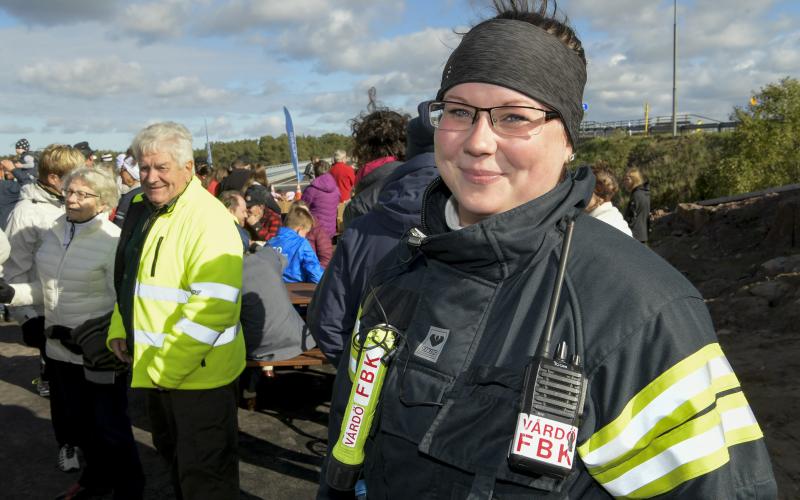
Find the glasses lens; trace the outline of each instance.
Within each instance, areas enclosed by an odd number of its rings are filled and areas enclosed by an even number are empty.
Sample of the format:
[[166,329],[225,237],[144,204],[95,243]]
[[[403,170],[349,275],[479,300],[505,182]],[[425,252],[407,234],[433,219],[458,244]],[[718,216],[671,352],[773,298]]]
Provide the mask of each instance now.
[[432,126],[443,130],[460,131],[469,129],[472,125],[475,113],[475,109],[467,105],[457,103],[445,102],[435,102],[430,104],[430,119]]
[[528,136],[538,134],[545,122],[545,112],[537,109],[517,106],[507,106],[492,109],[492,121],[496,129],[501,133],[517,136]]
[[88,197],[93,197],[97,195],[95,195],[81,191],[73,190],[63,190],[62,193],[65,199],[70,197],[71,195],[75,195],[76,199],[80,201],[84,200]]

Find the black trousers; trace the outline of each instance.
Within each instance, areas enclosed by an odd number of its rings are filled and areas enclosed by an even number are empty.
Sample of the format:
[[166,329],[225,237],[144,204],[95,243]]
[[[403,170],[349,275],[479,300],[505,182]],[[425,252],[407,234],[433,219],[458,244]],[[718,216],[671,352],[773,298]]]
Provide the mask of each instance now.
[[84,378],[83,366],[52,359],[48,359],[47,363],[50,376],[50,399],[51,419],[58,447],[68,444],[85,448],[86,442],[87,423],[92,419],[91,407],[92,403],[87,387],[88,383]]
[[78,482],[86,488],[107,491],[113,490],[114,500],[142,499],[145,480],[127,410],[127,379],[124,375],[117,378],[113,384],[96,384],[85,379],[83,366],[50,359],[51,381],[51,418],[59,445],[68,444],[82,448],[86,464]]
[[222,387],[202,390],[166,390],[146,389],[154,445],[170,466],[174,490],[178,500],[226,500],[239,498],[238,443],[238,425],[237,421],[238,385],[236,381]]

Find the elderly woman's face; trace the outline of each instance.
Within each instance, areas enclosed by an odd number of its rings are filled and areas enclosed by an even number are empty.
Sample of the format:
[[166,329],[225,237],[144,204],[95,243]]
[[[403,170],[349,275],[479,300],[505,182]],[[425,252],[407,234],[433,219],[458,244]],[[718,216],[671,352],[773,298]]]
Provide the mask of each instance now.
[[[470,130],[463,131],[435,130],[435,158],[440,174],[458,202],[459,216],[463,225],[473,224],[489,216],[506,211],[539,197],[554,188],[561,178],[564,166],[572,152],[566,133],[560,120],[551,120],[545,123],[538,133],[529,137],[499,135],[492,127],[488,113],[481,112]],[[516,91],[492,84],[478,83],[465,83],[453,87],[444,96],[444,100],[460,102],[482,108],[509,105],[530,106],[547,109],[544,105]]]
[[73,179],[70,183],[64,190],[66,215],[68,219],[75,222],[83,222],[92,218],[102,211],[103,207],[97,194],[94,189],[81,179]]

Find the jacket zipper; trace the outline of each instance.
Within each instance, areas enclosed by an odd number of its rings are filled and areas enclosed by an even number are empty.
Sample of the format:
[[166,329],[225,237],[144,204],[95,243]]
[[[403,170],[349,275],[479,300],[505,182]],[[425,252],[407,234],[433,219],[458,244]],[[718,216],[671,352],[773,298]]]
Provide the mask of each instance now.
[[421,226],[423,233],[428,234],[430,233],[426,220],[426,207],[430,193],[439,186],[442,181],[441,177],[438,177],[428,185],[425,190],[423,194],[420,215],[420,220]]
[[155,276],[156,265],[158,257],[161,244],[164,238],[162,235],[158,240],[156,247],[154,256],[151,268],[151,277]]

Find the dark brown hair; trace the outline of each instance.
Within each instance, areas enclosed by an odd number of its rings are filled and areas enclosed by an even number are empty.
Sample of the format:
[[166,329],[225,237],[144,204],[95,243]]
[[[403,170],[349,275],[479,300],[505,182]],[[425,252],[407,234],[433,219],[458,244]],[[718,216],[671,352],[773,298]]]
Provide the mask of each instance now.
[[408,114],[403,114],[387,109],[379,109],[359,116],[351,120],[352,137],[354,141],[353,155],[358,161],[361,166],[371,161],[382,157],[393,156],[402,161],[405,160],[406,138],[406,126],[410,118]]

